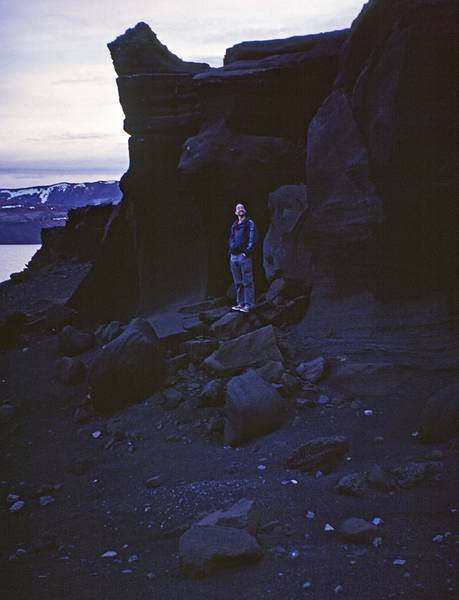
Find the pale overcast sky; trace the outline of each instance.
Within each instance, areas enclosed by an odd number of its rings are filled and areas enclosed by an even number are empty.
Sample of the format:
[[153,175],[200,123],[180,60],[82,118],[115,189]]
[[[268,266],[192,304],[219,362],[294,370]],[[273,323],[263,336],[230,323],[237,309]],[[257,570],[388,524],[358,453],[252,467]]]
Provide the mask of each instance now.
[[141,20],[147,22],[161,41],[174,53],[186,60],[203,61],[215,66],[221,65],[226,48],[243,41],[278,38],[315,33],[348,27],[361,9],[364,0],[167,0],[0,0],[0,35],[2,39],[0,93],[0,187],[21,187],[65,181],[93,181],[99,179],[118,179],[128,167],[127,137],[122,128],[123,115],[119,105],[114,71],[106,44]]

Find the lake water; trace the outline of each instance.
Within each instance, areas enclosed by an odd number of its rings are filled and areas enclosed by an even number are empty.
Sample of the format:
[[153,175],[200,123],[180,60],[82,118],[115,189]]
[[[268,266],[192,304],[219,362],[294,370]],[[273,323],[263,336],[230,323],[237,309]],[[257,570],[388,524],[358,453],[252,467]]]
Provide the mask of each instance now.
[[30,244],[23,244],[9,245],[5,244],[0,246],[0,282],[8,280],[11,273],[22,271],[25,266],[40,247],[40,245]]

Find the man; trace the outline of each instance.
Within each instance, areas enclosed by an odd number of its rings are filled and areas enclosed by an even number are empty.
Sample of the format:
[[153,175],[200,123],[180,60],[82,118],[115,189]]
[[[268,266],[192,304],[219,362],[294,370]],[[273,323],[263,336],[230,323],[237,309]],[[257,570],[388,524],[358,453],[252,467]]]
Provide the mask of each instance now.
[[238,203],[235,207],[235,213],[237,220],[233,223],[229,240],[230,268],[234,282],[237,296],[236,305],[232,307],[232,310],[248,313],[253,307],[255,303],[255,294],[253,276],[252,255],[258,236],[255,224],[248,216],[246,206],[242,203]]

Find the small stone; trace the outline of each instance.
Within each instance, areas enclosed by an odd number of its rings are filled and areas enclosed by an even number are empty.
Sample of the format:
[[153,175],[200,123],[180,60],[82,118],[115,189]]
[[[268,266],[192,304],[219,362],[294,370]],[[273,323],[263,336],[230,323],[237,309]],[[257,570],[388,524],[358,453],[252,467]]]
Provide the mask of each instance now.
[[15,513],[21,511],[25,506],[25,502],[21,500],[18,500],[11,505],[9,509],[10,512]]
[[376,526],[383,524],[383,519],[379,517],[374,517],[372,520],[372,524]]
[[300,556],[300,552],[295,548],[294,548],[290,550],[289,554],[290,558],[295,559],[296,559]]
[[344,476],[340,479],[335,487],[335,491],[341,494],[355,496],[359,497],[364,495],[367,488],[366,483],[365,476],[359,473],[353,473]]
[[91,434],[94,439],[98,439],[103,435],[102,432],[103,431],[97,430],[99,431],[95,431]]
[[320,395],[318,402],[319,405],[326,405],[330,403],[330,400],[328,396],[324,395]]
[[419,437],[420,434],[419,431],[415,431],[410,434],[412,438],[416,438]]
[[307,519],[311,520],[315,518],[315,512],[311,511],[307,511],[306,516]]
[[125,569],[120,572],[123,574],[132,574],[133,572],[133,570],[131,569]]
[[393,560],[393,565],[398,566],[402,566],[406,564],[406,560],[404,559],[398,559],[400,558]]
[[443,541],[444,540],[444,536],[439,534],[439,535],[434,536],[432,539],[433,542],[438,543]]
[[266,465],[263,465],[261,464],[257,466],[257,469],[261,471],[267,470],[265,469],[267,468]]
[[363,412],[364,415],[367,416],[373,416],[374,412],[372,409],[365,409]]
[[312,583],[309,581],[305,581],[302,586],[304,590],[305,589],[308,589],[312,587]]
[[151,580],[152,579],[156,578],[156,574],[154,572],[150,572],[146,574],[147,578]]
[[13,504],[19,500],[20,500],[20,496],[16,494],[8,494],[6,498],[6,503],[9,505]]
[[101,558],[113,558],[117,556],[118,554],[117,552],[112,550],[109,550],[107,551],[101,555]]
[[339,585],[334,588],[334,593],[337,594],[342,593],[344,589],[342,585]]
[[132,554],[132,555],[128,557],[128,563],[131,564],[135,562],[139,561],[139,556],[136,554]]
[[335,529],[331,524],[327,523],[326,523],[324,527],[324,531],[335,531]]
[[382,544],[382,540],[383,541],[381,537],[377,537],[373,539],[372,543],[374,547],[378,547]]
[[54,502],[56,502],[55,501],[54,497],[50,496],[42,496],[39,498],[39,502],[40,506],[46,506]]
[[156,488],[161,486],[163,482],[163,479],[161,475],[156,475],[146,480],[146,486],[149,488]]
[[382,537],[383,531],[382,529],[360,518],[352,517],[345,520],[340,526],[339,531],[343,538],[350,542],[354,543],[371,544],[376,537]]

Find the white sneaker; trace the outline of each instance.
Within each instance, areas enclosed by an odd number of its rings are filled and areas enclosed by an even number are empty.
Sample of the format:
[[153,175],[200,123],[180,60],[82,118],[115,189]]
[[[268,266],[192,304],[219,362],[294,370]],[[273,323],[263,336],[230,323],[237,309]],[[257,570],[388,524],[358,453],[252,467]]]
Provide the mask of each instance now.
[[244,308],[243,306],[238,304],[239,305],[232,306],[232,310],[235,311],[242,311],[243,307]]
[[250,312],[250,307],[247,305],[244,306],[239,309],[241,311],[239,312],[248,313]]

